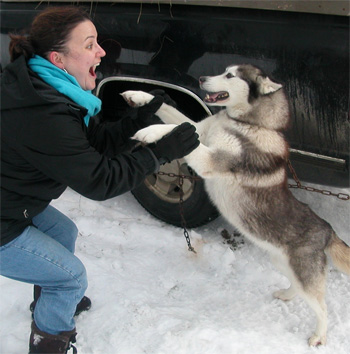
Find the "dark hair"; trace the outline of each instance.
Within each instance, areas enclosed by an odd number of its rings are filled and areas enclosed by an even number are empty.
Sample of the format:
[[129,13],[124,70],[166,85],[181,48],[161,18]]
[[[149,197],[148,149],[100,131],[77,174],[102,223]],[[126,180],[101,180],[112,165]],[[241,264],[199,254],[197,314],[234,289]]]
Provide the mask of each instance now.
[[49,7],[44,10],[35,17],[32,23],[28,34],[10,34],[11,40],[9,46],[10,57],[12,62],[21,55],[25,56],[27,60],[36,54],[45,58],[47,58],[48,53],[51,51],[66,52],[65,44],[70,38],[71,31],[80,23],[92,19],[89,15],[83,8],[74,6],[65,6],[63,7]]

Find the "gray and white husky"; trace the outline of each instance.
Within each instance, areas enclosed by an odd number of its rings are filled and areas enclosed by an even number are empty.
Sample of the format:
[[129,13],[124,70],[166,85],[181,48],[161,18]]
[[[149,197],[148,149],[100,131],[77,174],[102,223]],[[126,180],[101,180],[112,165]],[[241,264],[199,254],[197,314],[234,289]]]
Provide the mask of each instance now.
[[[133,138],[145,143],[154,143],[180,123],[189,122],[195,126],[201,142],[198,148],[185,157],[186,161],[205,181],[206,189],[211,199],[223,216],[244,235],[261,247],[268,251],[274,264],[291,282],[290,288],[277,291],[272,295],[283,300],[290,300],[298,294],[304,298],[317,315],[317,325],[314,333],[309,340],[309,345],[314,346],[326,343],[327,319],[327,310],[324,298],[326,277],[326,252],[330,255],[335,266],[345,273],[350,274],[350,247],[337,237],[331,226],[317,215],[306,205],[296,200],[288,189],[286,166],[288,158],[288,145],[283,134],[289,123],[289,106],[281,84],[274,82],[259,69],[251,65],[229,66],[223,74],[216,76],[204,76],[199,79],[201,89],[208,92],[204,100],[209,105],[223,106],[227,108],[199,122],[194,122],[171,106],[163,104],[156,113],[166,124],[150,126],[137,132]],[[127,91],[122,94],[130,106],[140,106],[149,102],[154,96],[141,91]]]

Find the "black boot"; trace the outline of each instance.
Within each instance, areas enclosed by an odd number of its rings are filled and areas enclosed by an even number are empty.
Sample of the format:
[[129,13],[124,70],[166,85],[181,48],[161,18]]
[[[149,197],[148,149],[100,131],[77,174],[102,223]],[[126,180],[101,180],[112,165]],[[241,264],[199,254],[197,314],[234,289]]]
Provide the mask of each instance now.
[[58,335],[53,335],[39,330],[33,320],[32,324],[29,345],[29,354],[39,353],[46,354],[51,354],[68,353],[68,350],[72,349],[74,354],[78,353],[76,349],[71,343],[77,342],[75,338],[77,334],[75,328],[71,331],[62,332]]
[[[84,296],[80,302],[78,304],[76,308],[76,312],[75,312],[74,316],[78,316],[81,312],[86,311],[88,311],[91,307],[91,301],[88,297]],[[37,302],[40,296],[41,292],[41,287],[36,285],[34,285],[33,296],[34,296],[34,300],[30,305],[30,311],[32,312],[32,316],[33,316],[34,310]]]

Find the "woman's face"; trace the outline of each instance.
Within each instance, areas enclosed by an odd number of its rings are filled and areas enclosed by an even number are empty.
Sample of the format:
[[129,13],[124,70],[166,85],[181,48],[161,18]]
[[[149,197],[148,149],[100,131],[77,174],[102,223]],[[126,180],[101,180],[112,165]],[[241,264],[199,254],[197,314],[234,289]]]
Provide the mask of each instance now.
[[67,53],[61,54],[61,60],[64,68],[67,72],[75,77],[83,90],[91,90],[95,88],[96,84],[95,82],[96,78],[95,69],[99,64],[102,57],[106,55],[105,51],[100,47],[97,41],[97,32],[95,26],[91,21],[87,20],[77,25],[71,32],[70,37],[65,46],[67,49]]

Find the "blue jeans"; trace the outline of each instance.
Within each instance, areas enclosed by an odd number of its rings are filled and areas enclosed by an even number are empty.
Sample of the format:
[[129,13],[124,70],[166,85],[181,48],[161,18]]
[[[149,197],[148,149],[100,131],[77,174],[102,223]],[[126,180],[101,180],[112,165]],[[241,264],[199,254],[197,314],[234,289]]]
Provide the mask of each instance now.
[[34,319],[37,326],[42,331],[55,335],[63,331],[69,331],[75,328],[75,323],[73,318],[77,305],[81,300],[87,288],[87,279],[85,267],[79,259],[74,255],[75,243],[78,233],[76,225],[67,217],[52,206],[48,206],[43,212],[33,218],[33,226],[28,226],[17,238],[0,248],[0,275],[16,280],[41,286],[42,290],[34,312]]

